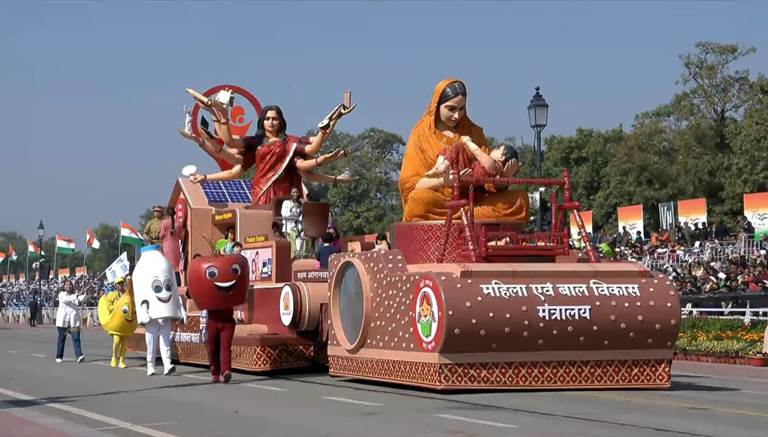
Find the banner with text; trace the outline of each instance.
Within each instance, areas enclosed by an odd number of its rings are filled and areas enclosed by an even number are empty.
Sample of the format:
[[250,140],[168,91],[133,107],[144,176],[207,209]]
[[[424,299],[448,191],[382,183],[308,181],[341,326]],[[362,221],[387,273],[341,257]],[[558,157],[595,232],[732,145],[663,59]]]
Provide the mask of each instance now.
[[754,193],[744,194],[744,214],[751,223],[755,229],[755,240],[759,240],[762,235],[768,234],[768,192],[760,192],[758,193]]
[[[593,215],[591,210],[589,211],[581,211],[580,214],[584,223],[584,226],[588,234],[593,233],[593,228],[592,219]],[[570,226],[571,238],[577,238],[578,232],[579,230],[573,214],[570,214]]]
[[642,238],[645,238],[643,222],[643,204],[639,204],[635,205],[620,207],[618,209],[618,229],[620,233],[625,226],[634,239],[637,231],[640,231]]
[[670,201],[668,202],[664,202],[659,204],[659,217],[660,229],[665,230],[670,230],[675,223],[677,222],[677,218],[675,212],[675,201]]
[[705,198],[697,198],[699,199],[678,200],[677,204],[678,214],[678,220],[682,226],[686,221],[692,227],[700,223],[706,227],[707,221],[707,203]]

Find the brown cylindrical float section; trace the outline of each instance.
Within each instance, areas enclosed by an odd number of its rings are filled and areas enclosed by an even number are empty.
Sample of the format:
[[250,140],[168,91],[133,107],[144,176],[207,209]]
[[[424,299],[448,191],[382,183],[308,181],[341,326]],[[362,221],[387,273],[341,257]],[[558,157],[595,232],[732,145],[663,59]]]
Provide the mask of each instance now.
[[679,297],[669,279],[649,272],[634,264],[610,264],[604,269],[602,264],[573,264],[562,270],[553,270],[546,264],[525,264],[512,266],[495,274],[488,270],[480,272],[479,277],[463,277],[424,274],[423,278],[433,276],[436,291],[441,291],[443,296],[443,316],[436,319],[445,324],[436,351],[443,354],[501,352],[540,354],[547,351],[553,357],[618,359],[633,356],[639,356],[671,359],[680,321]]
[[284,285],[281,291],[280,302],[280,318],[284,326],[291,327],[299,331],[311,331],[317,329],[320,321],[320,305],[328,302],[328,287],[327,283],[316,283],[292,282]]
[[[403,254],[394,250],[341,255],[331,261],[330,297],[331,325],[329,340],[329,367],[332,374],[353,376],[440,388],[669,387],[669,368],[680,322],[679,296],[668,278],[633,263],[430,264],[406,265]],[[546,377],[527,378],[531,369],[546,373]]]

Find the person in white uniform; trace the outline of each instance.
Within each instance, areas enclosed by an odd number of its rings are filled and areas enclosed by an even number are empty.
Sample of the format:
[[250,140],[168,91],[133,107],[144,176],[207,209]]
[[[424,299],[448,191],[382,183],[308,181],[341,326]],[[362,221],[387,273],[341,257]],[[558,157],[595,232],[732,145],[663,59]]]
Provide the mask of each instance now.
[[86,297],[86,292],[75,293],[72,282],[68,279],[64,279],[63,286],[63,290],[59,293],[58,298],[59,302],[56,314],[56,323],[58,334],[56,360],[57,363],[62,363],[67,334],[71,335],[75,356],[77,363],[81,363],[85,358],[81,348],[80,331],[81,319],[80,306]]
[[134,291],[137,308],[137,321],[144,326],[147,355],[147,375],[155,375],[155,363],[157,346],[159,341],[160,353],[164,368],[163,375],[170,375],[176,370],[171,361],[171,329],[174,320],[180,320],[186,324],[187,317],[181,297],[178,293],[174,272],[169,261],[163,256],[159,245],[152,245],[141,248],[141,257],[134,270]]
[[281,214],[283,222],[283,231],[287,238],[291,244],[291,256],[294,258],[303,253],[303,240],[302,223],[303,207],[299,188],[293,187],[291,190],[291,198],[284,201],[281,206]]

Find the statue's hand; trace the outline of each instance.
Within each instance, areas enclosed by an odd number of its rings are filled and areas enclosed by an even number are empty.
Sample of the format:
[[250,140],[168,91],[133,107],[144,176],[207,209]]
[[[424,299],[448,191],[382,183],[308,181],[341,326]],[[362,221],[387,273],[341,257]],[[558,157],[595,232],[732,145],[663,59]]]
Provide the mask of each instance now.
[[224,103],[214,100],[213,99],[211,107],[211,111],[215,118],[223,122],[227,122],[229,120],[228,116],[229,112],[228,107]]
[[347,183],[352,182],[359,179],[359,177],[355,177],[345,173],[336,177],[336,181],[338,182]]
[[186,131],[181,129],[177,129],[177,130],[181,136],[198,144],[199,145],[203,144],[202,143],[201,139],[194,135],[194,134],[186,132]]
[[206,178],[205,175],[201,175],[196,173],[192,175],[191,175],[189,179],[190,179],[190,182],[197,184],[201,182],[205,181]]

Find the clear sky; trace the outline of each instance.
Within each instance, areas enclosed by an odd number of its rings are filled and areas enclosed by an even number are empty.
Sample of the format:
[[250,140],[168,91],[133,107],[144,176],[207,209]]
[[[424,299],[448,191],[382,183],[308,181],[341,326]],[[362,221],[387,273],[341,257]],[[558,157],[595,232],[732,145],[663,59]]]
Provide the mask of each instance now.
[[351,89],[359,108],[340,123],[337,129],[353,133],[374,126],[406,136],[424,110],[436,82],[449,75],[464,79],[469,89],[468,113],[490,135],[532,138],[525,109],[537,84],[550,105],[550,122],[544,134],[572,134],[577,127],[630,127],[635,114],[667,101],[676,90],[681,69],[678,55],[692,50],[696,40],[711,40],[756,46],[759,52],[743,64],[755,73],[768,73],[768,9],[763,2],[445,2],[248,2],[168,1],[164,2],[30,1],[0,2],[0,124],[3,134],[0,138],[0,230],[16,230],[32,238],[41,217],[50,236],[56,231],[83,241],[84,226],[126,220],[135,224],[144,208],[168,201],[172,184],[184,165],[194,163],[207,172],[215,168],[210,159],[174,131],[183,124],[182,106],[191,102],[183,88],[205,89],[219,83],[233,83],[249,89],[264,104],[279,104],[286,113],[290,132],[303,133],[314,126],[340,100],[343,89]]

